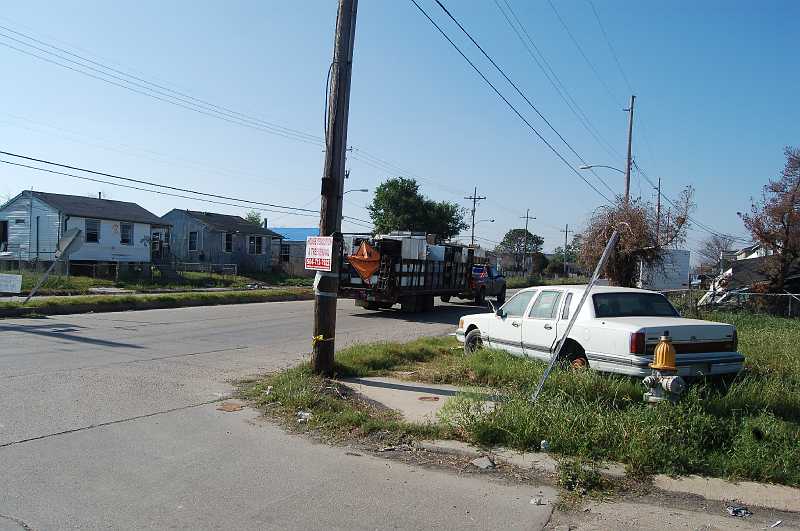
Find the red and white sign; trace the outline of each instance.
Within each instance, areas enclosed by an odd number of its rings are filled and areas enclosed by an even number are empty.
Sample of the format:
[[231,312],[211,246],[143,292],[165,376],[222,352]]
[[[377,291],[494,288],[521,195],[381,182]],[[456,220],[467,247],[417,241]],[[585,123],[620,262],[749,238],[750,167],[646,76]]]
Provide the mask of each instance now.
[[331,271],[332,265],[333,236],[308,236],[307,241],[305,259],[305,269],[310,270]]

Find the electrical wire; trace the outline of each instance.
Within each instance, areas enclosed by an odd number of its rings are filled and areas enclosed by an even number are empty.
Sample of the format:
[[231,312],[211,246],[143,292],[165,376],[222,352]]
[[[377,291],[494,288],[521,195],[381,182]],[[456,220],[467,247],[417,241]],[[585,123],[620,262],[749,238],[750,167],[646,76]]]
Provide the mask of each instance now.
[[543,53],[537,45],[508,0],[502,0],[511,15],[511,19],[497,0],[493,0],[496,6],[531,58],[539,68],[560,97],[582,125],[598,144],[602,148],[613,158],[622,156],[600,133],[598,129],[594,126],[586,113],[581,107],[561,80]]
[[557,151],[520,112],[495,86],[486,76],[463,52],[419,4],[416,0],[410,0],[425,17],[474,70],[495,93],[530,130],[534,132],[537,137],[578,177],[585,182],[588,186],[609,203],[613,205],[613,201],[610,199],[593,184],[584,177]]
[[[440,0],[434,0],[445,13],[460,29],[504,78],[536,113],[558,137],[567,147],[585,166],[590,166],[583,158],[531,101],[528,97],[484,49],[444,5]],[[616,193],[606,182],[596,174],[594,174],[598,179],[612,194]]]

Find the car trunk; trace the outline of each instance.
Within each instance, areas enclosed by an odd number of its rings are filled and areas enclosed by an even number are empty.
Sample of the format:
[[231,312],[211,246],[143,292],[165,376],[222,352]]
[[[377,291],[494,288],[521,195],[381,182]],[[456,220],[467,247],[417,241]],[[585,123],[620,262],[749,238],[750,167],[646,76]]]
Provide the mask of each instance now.
[[732,325],[691,319],[654,317],[626,317],[622,318],[610,318],[605,321],[626,325],[631,328],[631,332],[643,331],[646,339],[646,354],[651,356],[662,335],[669,334],[677,354],[689,354],[715,352],[731,352],[736,350],[735,339],[735,329]]

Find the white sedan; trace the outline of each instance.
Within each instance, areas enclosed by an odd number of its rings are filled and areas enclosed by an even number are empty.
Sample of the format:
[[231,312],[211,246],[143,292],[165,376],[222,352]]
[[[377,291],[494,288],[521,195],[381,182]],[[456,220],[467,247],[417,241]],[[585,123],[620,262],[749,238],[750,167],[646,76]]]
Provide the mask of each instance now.
[[[676,360],[679,376],[698,377],[737,373],[743,369],[744,356],[737,352],[738,341],[735,327],[729,324],[682,318],[669,301],[660,293],[638,289],[603,286],[595,286],[580,312],[565,344],[565,361],[575,367],[588,367],[602,371],[638,376],[648,376],[656,344],[665,332],[670,336],[677,353]],[[468,355],[484,346],[505,350],[514,355],[549,360],[556,342],[565,332],[567,324],[587,286],[568,285],[529,288],[519,291],[495,312],[467,315],[460,320],[456,335]]]

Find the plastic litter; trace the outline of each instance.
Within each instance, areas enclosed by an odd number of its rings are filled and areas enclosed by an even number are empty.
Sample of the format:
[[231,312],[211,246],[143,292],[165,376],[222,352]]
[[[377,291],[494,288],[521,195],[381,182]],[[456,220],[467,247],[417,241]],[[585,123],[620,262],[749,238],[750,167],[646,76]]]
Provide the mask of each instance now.
[[727,512],[732,516],[736,517],[740,517],[742,518],[752,516],[752,512],[744,505],[731,505],[726,507]]
[[769,526],[769,528],[775,528],[781,525],[782,524],[782,520],[777,520],[776,522]]
[[495,468],[495,464],[493,460],[487,456],[483,456],[472,460],[470,463],[478,468],[485,470]]
[[542,440],[540,444],[540,449],[542,452],[546,452],[549,451],[550,447],[550,445],[548,441],[546,440]]
[[297,414],[297,422],[300,423],[307,423],[310,419],[312,415],[310,412],[304,411],[298,411]]

